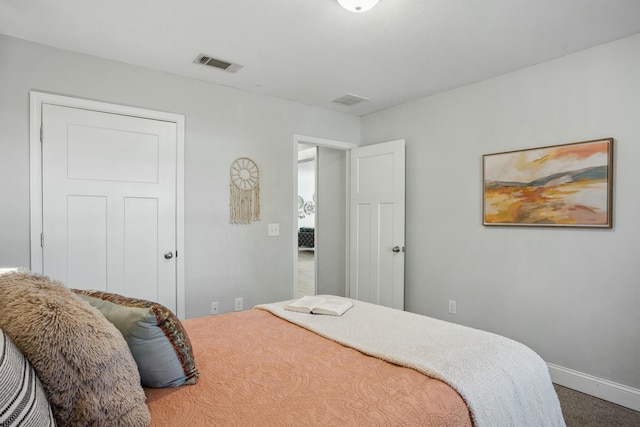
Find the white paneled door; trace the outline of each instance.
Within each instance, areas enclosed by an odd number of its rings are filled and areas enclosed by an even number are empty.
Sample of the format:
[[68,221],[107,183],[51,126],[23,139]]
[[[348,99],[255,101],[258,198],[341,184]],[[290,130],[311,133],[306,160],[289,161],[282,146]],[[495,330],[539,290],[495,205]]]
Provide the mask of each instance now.
[[366,146],[351,150],[350,231],[350,298],[404,310],[405,218],[405,140],[399,140],[385,143]]
[[176,123],[55,105],[42,104],[42,155],[43,273],[61,281],[71,288],[102,290],[159,302],[175,312],[176,308]]

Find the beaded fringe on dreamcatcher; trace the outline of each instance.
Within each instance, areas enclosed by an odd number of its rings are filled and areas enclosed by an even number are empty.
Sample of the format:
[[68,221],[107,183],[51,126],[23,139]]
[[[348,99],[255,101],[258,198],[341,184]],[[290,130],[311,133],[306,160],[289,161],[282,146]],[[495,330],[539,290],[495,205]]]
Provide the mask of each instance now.
[[230,170],[230,224],[247,224],[260,219],[260,205],[259,172],[256,164],[250,159],[244,157],[235,160],[232,164]]

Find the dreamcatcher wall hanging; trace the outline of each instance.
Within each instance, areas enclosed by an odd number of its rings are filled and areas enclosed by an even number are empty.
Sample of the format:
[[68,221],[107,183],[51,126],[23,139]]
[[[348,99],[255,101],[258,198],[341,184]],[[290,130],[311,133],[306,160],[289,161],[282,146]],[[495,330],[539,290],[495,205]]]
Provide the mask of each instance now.
[[230,224],[247,224],[260,219],[259,186],[259,171],[257,165],[250,159],[245,157],[241,157],[232,162],[230,169]]

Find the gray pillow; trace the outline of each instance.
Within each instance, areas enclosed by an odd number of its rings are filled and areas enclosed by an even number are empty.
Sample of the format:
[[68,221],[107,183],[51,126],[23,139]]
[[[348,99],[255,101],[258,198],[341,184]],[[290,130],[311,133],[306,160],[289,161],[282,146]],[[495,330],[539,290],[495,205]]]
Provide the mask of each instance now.
[[123,335],[138,366],[143,386],[156,388],[175,387],[185,384],[192,384],[196,383],[199,373],[196,367],[189,338],[180,321],[170,310],[160,304],[151,301],[126,297],[116,294],[99,291],[83,290],[72,290],[100,311]]
[[24,425],[29,426],[55,426],[55,421],[42,386],[35,372],[29,362],[4,332],[0,329],[0,426]]
[[0,326],[33,366],[42,384],[58,425],[145,426],[150,424],[150,417],[136,364],[124,339],[118,330],[99,312],[60,283],[45,277],[21,271],[0,275]]

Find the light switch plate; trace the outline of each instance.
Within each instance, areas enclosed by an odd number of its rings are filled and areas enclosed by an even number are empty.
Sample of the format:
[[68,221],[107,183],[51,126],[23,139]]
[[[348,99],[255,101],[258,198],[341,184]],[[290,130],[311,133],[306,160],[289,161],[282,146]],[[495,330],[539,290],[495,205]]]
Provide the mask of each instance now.
[[278,236],[279,234],[279,224],[277,223],[273,223],[275,224],[268,224],[268,236]]

